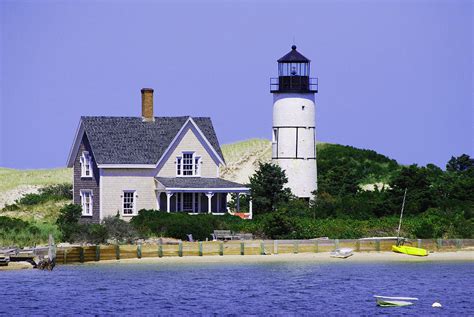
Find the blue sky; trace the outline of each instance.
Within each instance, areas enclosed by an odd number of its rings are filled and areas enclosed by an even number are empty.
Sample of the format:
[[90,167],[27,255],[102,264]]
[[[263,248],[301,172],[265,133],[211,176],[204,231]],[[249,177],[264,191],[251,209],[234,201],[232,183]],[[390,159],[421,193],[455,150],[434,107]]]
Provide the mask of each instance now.
[[15,168],[47,168],[65,166],[80,115],[140,116],[140,88],[147,87],[155,88],[155,116],[190,115],[212,117],[221,144],[252,138],[271,138],[272,97],[269,91],[269,78],[277,74],[277,59],[287,53],[295,40],[298,50],[312,60],[312,76],[319,78],[316,126],[318,140],[376,150],[404,164],[417,163],[423,165],[431,162],[443,167],[451,155],[474,154],[473,55],[473,1],[435,1],[165,1],[0,1],[0,166]]

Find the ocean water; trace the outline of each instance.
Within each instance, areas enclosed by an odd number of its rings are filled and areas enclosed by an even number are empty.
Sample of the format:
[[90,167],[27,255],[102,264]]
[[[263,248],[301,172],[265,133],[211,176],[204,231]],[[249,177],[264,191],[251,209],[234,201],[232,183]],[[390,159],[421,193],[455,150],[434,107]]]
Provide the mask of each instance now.
[[[321,264],[316,263],[194,264],[126,264],[57,266],[53,272],[30,270],[0,272],[0,315],[171,315],[249,315],[268,316],[275,315],[296,316],[300,315],[335,316],[474,316],[474,263],[383,263],[371,264],[342,262]],[[384,308],[376,307],[374,295],[419,297],[419,301],[414,306]],[[444,307],[437,309],[430,307],[434,301],[439,301]]]

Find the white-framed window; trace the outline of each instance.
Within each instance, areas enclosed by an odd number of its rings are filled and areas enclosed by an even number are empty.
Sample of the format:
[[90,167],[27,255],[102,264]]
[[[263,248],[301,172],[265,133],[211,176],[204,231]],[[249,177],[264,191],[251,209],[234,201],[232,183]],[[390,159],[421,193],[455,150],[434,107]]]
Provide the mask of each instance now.
[[80,159],[81,169],[81,177],[92,177],[92,161],[91,156],[90,156],[88,151],[83,151]]
[[193,175],[194,171],[193,153],[183,153],[183,160],[182,164],[183,176],[191,176]]
[[176,172],[177,176],[180,176],[181,175],[181,171],[182,157],[177,157],[176,162]]
[[272,141],[273,143],[277,143],[278,141],[278,129],[274,128],[273,131],[272,137],[273,135]]
[[189,177],[192,176],[200,176],[201,172],[200,166],[201,166],[201,156],[196,156],[194,152],[183,152],[181,156],[176,157],[176,175],[179,176]]
[[136,213],[136,198],[135,191],[131,190],[126,190],[128,191],[123,191],[123,211],[122,211],[124,215],[135,215]]
[[85,216],[92,216],[93,210],[93,199],[92,190],[80,190],[81,203],[82,209],[82,215]]

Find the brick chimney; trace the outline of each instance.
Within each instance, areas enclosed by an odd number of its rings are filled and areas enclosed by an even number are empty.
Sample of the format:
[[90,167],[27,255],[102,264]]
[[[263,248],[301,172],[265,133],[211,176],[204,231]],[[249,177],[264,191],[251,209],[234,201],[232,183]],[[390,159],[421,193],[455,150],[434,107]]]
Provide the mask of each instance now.
[[142,90],[141,88],[142,102],[142,120],[145,122],[153,122],[154,120],[153,107],[153,94],[154,90],[151,88],[143,88]]

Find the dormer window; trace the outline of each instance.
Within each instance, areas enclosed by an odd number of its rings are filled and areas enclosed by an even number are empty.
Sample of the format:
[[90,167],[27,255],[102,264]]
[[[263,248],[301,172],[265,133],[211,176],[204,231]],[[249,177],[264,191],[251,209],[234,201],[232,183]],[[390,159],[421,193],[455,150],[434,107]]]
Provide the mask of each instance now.
[[176,158],[176,175],[179,176],[185,177],[200,176],[201,157],[196,156],[194,152],[183,152],[182,155]]
[[91,157],[87,151],[84,151],[80,159],[81,169],[81,177],[88,177],[86,178],[92,177],[92,161]]

